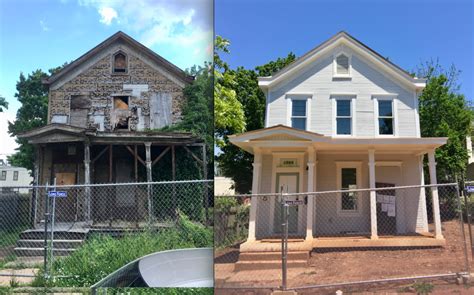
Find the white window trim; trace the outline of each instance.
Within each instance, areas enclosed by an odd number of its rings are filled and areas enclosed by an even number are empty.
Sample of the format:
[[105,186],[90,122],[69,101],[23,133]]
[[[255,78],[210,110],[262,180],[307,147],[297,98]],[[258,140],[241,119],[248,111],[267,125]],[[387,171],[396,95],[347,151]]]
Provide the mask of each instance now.
[[[337,51],[333,56],[333,78],[352,78],[352,54],[342,51]],[[341,56],[339,55],[345,55],[348,59],[348,63],[349,67],[348,70],[348,74],[338,74],[337,71],[337,57]]]
[[19,179],[19,171],[13,171],[13,181],[18,181]]
[[[332,129],[332,136],[337,137],[355,137],[356,135],[356,96],[354,95],[331,95],[332,103],[332,115],[333,121],[332,119],[333,124]],[[349,100],[351,101],[350,105],[351,109],[351,134],[348,135],[344,134],[337,134],[337,100]]]
[[[306,123],[305,128],[304,130],[308,131],[310,130],[311,122],[311,102],[313,97],[313,93],[288,93],[286,94],[287,104],[287,112],[286,125],[293,128],[292,125],[292,101],[295,100],[306,100]],[[297,118],[304,118],[299,116],[298,116]]]
[[[362,177],[362,162],[358,161],[353,162],[336,162],[336,172],[337,190],[342,190],[342,180],[341,173],[343,168],[356,168],[356,181],[357,189],[361,189]],[[362,197],[360,193],[358,193],[357,200],[357,210],[341,210],[342,204],[342,193],[338,193],[337,200],[337,215],[343,217],[360,217],[362,214]]]
[[[398,110],[397,112],[398,99],[396,94],[387,94],[385,95],[375,95],[373,96],[374,106],[374,133],[375,137],[385,137],[389,138],[394,137],[399,137],[398,118]],[[379,134],[379,113],[378,102],[382,100],[386,101],[388,100],[392,101],[392,106],[393,128],[393,133],[392,135],[384,134]]]

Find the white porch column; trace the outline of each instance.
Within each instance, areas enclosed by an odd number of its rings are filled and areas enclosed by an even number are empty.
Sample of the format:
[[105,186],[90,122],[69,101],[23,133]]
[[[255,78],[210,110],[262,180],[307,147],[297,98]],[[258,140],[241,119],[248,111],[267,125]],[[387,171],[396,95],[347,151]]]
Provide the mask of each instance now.
[[[443,239],[441,228],[441,224],[439,204],[438,188],[435,186],[431,188],[432,196],[433,216],[435,224],[435,239]],[[428,152],[430,183],[432,185],[436,185],[437,183],[436,170],[435,153],[434,149]]]
[[[253,174],[252,185],[252,194],[259,194],[259,185],[261,177],[261,160],[262,158],[261,151],[255,147],[254,152]],[[256,240],[256,217],[257,211],[258,197],[252,195],[251,199],[251,203],[249,220],[249,224],[248,241],[252,241]]]
[[[377,222],[377,210],[376,195],[376,191],[371,190],[370,193],[370,206],[371,234],[371,239],[378,239]],[[369,151],[369,185],[371,189],[374,189],[376,180],[375,177],[375,150],[371,149]]]
[[[308,169],[307,192],[315,192],[315,181],[314,181],[316,173],[316,152],[313,146],[308,147],[308,164],[307,162]],[[306,235],[306,240],[310,240],[313,239],[313,229],[315,208],[314,204],[315,196],[309,194],[307,202]]]

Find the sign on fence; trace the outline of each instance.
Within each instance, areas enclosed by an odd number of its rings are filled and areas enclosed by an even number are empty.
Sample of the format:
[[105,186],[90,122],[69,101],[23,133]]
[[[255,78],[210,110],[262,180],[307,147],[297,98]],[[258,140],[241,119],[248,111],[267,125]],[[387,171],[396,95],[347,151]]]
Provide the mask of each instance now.
[[67,192],[65,191],[49,191],[48,194],[49,197],[52,198],[59,198],[59,197],[63,198],[67,197]]
[[304,204],[304,200],[286,200],[285,199],[284,204],[291,206],[305,205]]

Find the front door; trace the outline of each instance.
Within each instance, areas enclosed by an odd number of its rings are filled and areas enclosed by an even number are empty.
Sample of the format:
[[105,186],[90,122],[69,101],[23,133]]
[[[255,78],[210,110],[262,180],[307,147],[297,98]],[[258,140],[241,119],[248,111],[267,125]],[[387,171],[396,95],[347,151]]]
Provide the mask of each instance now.
[[[377,230],[379,235],[396,235],[396,196],[395,189],[388,189],[386,190],[377,191],[376,195],[377,201]],[[395,187],[395,184],[389,183],[384,183],[376,182],[376,188]]]
[[[276,192],[280,192],[283,190],[284,193],[299,193],[299,173],[277,173],[276,178]],[[288,228],[288,232],[293,235],[297,234],[298,230],[298,220],[299,210],[303,210],[298,206],[289,206]],[[281,233],[282,228],[283,214],[280,198],[275,198],[274,223],[274,233]],[[288,200],[297,200],[304,197],[290,196],[284,197]]]
[[[66,191],[68,195],[64,198],[56,198],[55,211],[55,222],[71,222],[77,220],[77,201],[78,189],[68,187],[66,188],[58,188],[57,191]],[[55,175],[57,185],[76,185],[76,173],[70,172],[64,172],[60,173],[56,172]]]

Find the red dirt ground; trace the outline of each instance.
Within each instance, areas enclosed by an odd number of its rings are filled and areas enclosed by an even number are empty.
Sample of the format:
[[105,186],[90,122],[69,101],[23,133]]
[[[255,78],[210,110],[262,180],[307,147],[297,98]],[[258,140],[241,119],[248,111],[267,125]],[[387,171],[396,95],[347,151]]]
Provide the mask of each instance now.
[[[322,250],[312,252],[308,268],[290,268],[288,272],[288,286],[293,287],[345,282],[350,282],[389,278],[404,277],[462,272],[465,270],[463,241],[458,221],[445,221],[443,225],[443,233],[446,239],[446,246],[442,248],[404,249],[356,249]],[[281,283],[281,273],[280,269],[234,272],[234,263],[238,261],[238,244],[235,247],[217,251],[215,259],[215,267],[216,287],[278,287]]]

